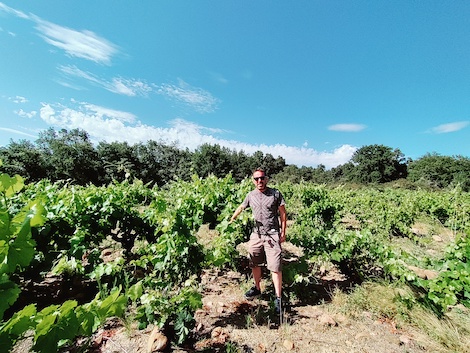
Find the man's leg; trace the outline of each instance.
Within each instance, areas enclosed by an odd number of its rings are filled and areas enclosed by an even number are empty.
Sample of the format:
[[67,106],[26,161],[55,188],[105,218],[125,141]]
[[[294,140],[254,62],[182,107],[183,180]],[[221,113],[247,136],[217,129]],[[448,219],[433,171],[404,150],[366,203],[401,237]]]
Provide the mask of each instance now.
[[278,233],[272,233],[272,235],[268,238],[264,245],[267,263],[267,268],[270,270],[276,297],[280,299],[282,292],[282,250],[281,245],[278,240]]
[[245,297],[247,300],[251,300],[257,297],[261,294],[260,287],[260,283],[262,275],[261,267],[257,266],[253,267],[252,268],[252,272],[255,284],[255,286],[253,287],[245,293]]
[[280,298],[282,293],[282,271],[278,272],[271,272],[272,279],[275,291],[276,297]]
[[262,277],[262,272],[261,267],[257,266],[252,268],[252,272],[255,285],[255,287],[259,290],[261,290],[260,286],[260,282]]
[[272,279],[275,291],[276,297],[274,304],[275,304],[275,309],[276,313],[280,315],[280,319],[282,324],[282,301],[281,297],[282,293],[282,272],[280,271],[278,272],[271,272]]
[[253,299],[261,294],[260,288],[260,284],[262,275],[262,270],[260,265],[266,261],[266,257],[264,252],[263,245],[262,241],[260,237],[257,233],[251,233],[248,249],[249,251],[249,259],[255,286],[245,293],[245,298],[249,300]]

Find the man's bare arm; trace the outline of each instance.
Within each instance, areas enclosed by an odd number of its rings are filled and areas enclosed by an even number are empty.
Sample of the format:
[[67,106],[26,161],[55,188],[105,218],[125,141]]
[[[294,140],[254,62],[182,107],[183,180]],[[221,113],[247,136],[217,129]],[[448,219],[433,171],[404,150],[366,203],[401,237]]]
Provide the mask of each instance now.
[[280,218],[281,228],[280,241],[281,243],[285,241],[286,239],[286,233],[287,219],[287,215],[285,207],[285,205],[281,205],[279,208],[279,212]]
[[244,208],[241,204],[235,211],[230,220],[230,222],[233,222],[239,215],[244,209]]

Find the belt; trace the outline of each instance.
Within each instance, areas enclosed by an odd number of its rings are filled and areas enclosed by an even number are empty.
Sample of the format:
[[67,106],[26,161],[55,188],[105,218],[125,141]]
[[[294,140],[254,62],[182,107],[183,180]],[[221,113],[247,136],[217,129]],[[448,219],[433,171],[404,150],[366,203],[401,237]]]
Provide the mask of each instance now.
[[270,233],[270,232],[274,232],[279,233],[279,230],[273,229],[268,230],[270,231],[265,232],[262,234],[259,229],[255,232],[257,233],[259,238],[261,238],[262,235],[271,237],[272,238],[271,234]]

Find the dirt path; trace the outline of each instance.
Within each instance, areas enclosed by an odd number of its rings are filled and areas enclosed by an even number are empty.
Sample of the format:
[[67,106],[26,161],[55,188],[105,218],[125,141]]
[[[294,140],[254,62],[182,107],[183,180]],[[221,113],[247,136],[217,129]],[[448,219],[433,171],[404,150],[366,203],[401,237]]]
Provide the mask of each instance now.
[[[292,303],[286,308],[283,322],[279,323],[279,317],[274,314],[269,293],[251,301],[243,299],[243,293],[251,284],[245,275],[234,271],[223,272],[216,270],[208,270],[202,275],[203,295],[203,308],[197,311],[195,316],[196,322],[194,330],[194,346],[185,348],[169,347],[164,351],[177,353],[192,352],[250,352],[254,353],[303,352],[328,353],[410,353],[426,352],[416,342],[411,334],[397,329],[392,322],[373,318],[370,313],[364,312],[359,318],[351,319],[337,312],[337,308],[331,308],[331,303],[315,304],[308,304],[300,302]],[[108,353],[141,353],[148,352],[149,340],[153,340],[151,327],[141,331],[125,328],[117,323],[97,333],[94,338],[95,343],[93,352]],[[266,278],[261,285],[269,292],[270,283]]]
[[[348,287],[347,280],[340,273],[333,271],[325,272],[319,282],[305,287],[307,300],[295,299],[284,303],[284,315],[282,321],[274,312],[272,301],[272,287],[269,274],[265,270],[261,286],[264,294],[259,298],[252,301],[244,300],[244,292],[252,286],[249,269],[245,268],[238,271],[205,270],[201,278],[203,307],[196,312],[195,317],[196,322],[192,334],[192,342],[184,348],[167,346],[164,352],[231,352],[271,353],[286,352],[346,353],[415,353],[427,351],[419,346],[412,333],[397,329],[393,322],[376,318],[370,313],[364,312],[353,319],[341,314],[341,308],[329,301],[335,286]],[[158,340],[155,336],[156,330],[152,327],[139,331],[129,323],[115,318],[92,336],[92,348],[84,351],[79,341],[74,349],[62,352],[117,353],[150,353]],[[28,338],[15,347],[14,353],[29,352],[33,339]]]
[[[205,289],[203,301],[204,307],[196,313],[196,333],[202,337],[207,337],[195,346],[201,349],[211,347],[212,351],[229,342],[244,352],[325,352],[346,353],[359,352],[382,353],[424,352],[415,343],[411,335],[396,329],[393,323],[372,318],[371,314],[366,312],[358,319],[349,319],[343,315],[331,312],[327,304],[312,305],[299,302],[290,304],[286,310],[283,322],[279,323],[279,317],[274,314],[269,296],[264,296],[251,302],[243,299],[244,290],[250,286],[245,277],[236,272],[219,273],[214,271],[207,271],[203,277]],[[262,282],[269,287],[269,280]]]
[[[238,271],[205,270],[201,278],[203,307],[196,312],[195,317],[196,322],[192,333],[193,343],[185,348],[169,347],[164,351],[177,353],[190,352],[245,352],[258,353],[299,352],[332,353],[410,353],[426,352],[418,344],[411,333],[396,328],[393,322],[376,318],[370,313],[364,312],[354,319],[341,314],[341,308],[330,301],[335,285],[346,289],[349,284],[347,278],[334,270],[326,271],[316,284],[306,286],[304,296],[308,300],[294,299],[284,305],[284,314],[282,322],[274,312],[272,301],[272,288],[269,273],[264,271],[262,283],[263,296],[253,301],[244,300],[244,292],[251,287],[250,269],[241,267]],[[108,353],[148,353],[154,340],[152,327],[140,331],[129,327],[125,328],[117,324],[98,332],[93,339],[95,343],[93,352]],[[287,254],[283,257],[299,258],[295,248],[286,243]],[[247,250],[242,247],[238,249],[242,255]]]

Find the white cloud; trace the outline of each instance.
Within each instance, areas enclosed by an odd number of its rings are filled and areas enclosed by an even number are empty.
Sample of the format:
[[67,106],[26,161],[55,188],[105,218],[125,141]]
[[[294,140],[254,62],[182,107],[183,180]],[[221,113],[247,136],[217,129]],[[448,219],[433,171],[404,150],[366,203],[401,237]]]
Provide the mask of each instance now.
[[115,124],[116,122],[122,124],[127,123],[131,124],[135,122],[137,118],[133,114],[126,112],[111,109],[87,103],[81,103],[72,101],[73,103],[77,103],[78,107],[74,109],[60,104],[52,105],[43,103],[40,112],[40,116],[46,123],[64,128],[70,127],[75,128],[82,128],[88,131],[88,130],[94,126],[90,122],[98,122],[100,125],[102,121]]
[[[121,77],[112,78],[110,81],[99,77],[89,72],[84,71],[73,65],[61,65],[57,67],[59,71],[68,78],[76,77],[85,80],[114,93],[129,96],[146,96],[153,91],[167,98],[181,103],[200,113],[209,113],[215,111],[219,102],[217,98],[213,97],[209,92],[203,89],[191,86],[181,79],[178,80],[178,85],[168,84],[163,84],[159,85],[153,84],[149,84],[142,80],[132,79],[128,79]],[[58,81],[62,85],[73,88],[74,86],[68,82]]]
[[73,89],[79,91],[80,91],[87,89],[83,87],[70,82],[66,82],[66,81],[60,79],[56,79],[55,82],[61,85],[61,86]]
[[445,133],[455,132],[463,129],[469,125],[470,123],[469,121],[462,121],[460,122],[456,122],[445,124],[440,125],[432,128],[431,131],[438,134]]
[[91,139],[96,142],[103,141],[111,142],[116,141],[125,141],[131,144],[153,140],[168,144],[175,144],[181,148],[186,148],[193,150],[205,143],[216,144],[238,151],[243,150],[247,155],[259,151],[272,154],[275,158],[281,155],[289,164],[312,166],[322,164],[329,168],[348,162],[357,148],[349,145],[343,145],[330,152],[326,151],[320,152],[305,146],[301,147],[286,146],[282,144],[270,145],[263,144],[259,145],[224,139],[212,135],[223,131],[216,129],[209,128],[181,119],[175,119],[170,122],[170,127],[166,128],[156,127],[143,124],[131,113],[114,110],[87,103],[72,101],[76,106],[72,108],[57,104],[44,104],[40,111],[40,117],[48,124],[54,127],[70,129],[79,128],[87,131]]
[[27,19],[29,19],[29,16],[22,12],[14,9],[0,2],[0,10],[1,10],[7,13],[10,13],[20,18]]
[[30,137],[33,138],[38,138],[36,137],[38,136],[27,133],[24,132],[19,130],[8,128],[0,127],[0,131],[4,131],[10,133],[17,134]]
[[331,151],[318,151],[311,148],[304,147],[288,146],[283,144],[269,145],[262,144],[260,145],[244,144],[239,142],[229,141],[221,142],[222,140],[215,143],[238,150],[242,150],[247,153],[251,154],[259,150],[265,153],[269,153],[275,157],[282,156],[288,164],[294,164],[298,166],[316,166],[322,163],[328,169],[348,162],[358,147],[347,145],[343,145]]
[[118,46],[107,40],[88,30],[79,31],[58,25],[42,19],[34,15],[27,15],[24,13],[7,6],[0,2],[0,10],[14,15],[21,18],[36,22],[36,29],[40,32],[40,36],[49,44],[65,51],[68,55],[93,61],[97,63],[109,65],[113,56],[119,52]]
[[94,75],[85,71],[81,70],[74,65],[61,65],[57,67],[59,71],[68,76],[72,76],[82,78],[95,83],[102,85],[101,80]]
[[21,117],[26,118],[33,118],[37,113],[36,111],[26,112],[22,109],[21,109],[17,111],[14,111],[14,113]]
[[88,30],[79,31],[65,27],[46,21],[34,16],[34,19],[37,25],[37,30],[41,33],[41,37],[49,44],[65,51],[68,55],[93,61],[93,62],[110,65],[112,56],[118,53],[118,47],[114,44],[104,38],[100,37],[93,32]]
[[81,107],[85,108],[85,112],[90,113],[90,112],[101,118],[110,119],[115,119],[125,123],[133,123],[136,121],[136,117],[134,114],[126,112],[111,109],[91,104],[85,103],[81,103]]
[[162,84],[158,89],[158,93],[170,99],[184,104],[201,113],[209,113],[214,111],[218,108],[219,100],[211,95],[209,92],[197,87],[192,87],[180,78],[177,85],[169,84]]
[[18,104],[26,103],[29,101],[24,97],[20,96],[17,96],[13,97],[9,97],[8,99]]
[[111,142],[116,141],[126,141],[133,144],[150,140],[161,141],[165,143],[171,143],[179,140],[179,137],[186,138],[188,136],[183,136],[175,129],[158,128],[141,124],[135,118],[131,113],[113,110],[86,103],[78,103],[78,107],[74,109],[59,105],[44,104],[40,111],[40,116],[46,123],[55,127],[70,129],[78,128],[86,130],[94,142],[105,141]]
[[[73,65],[66,66],[62,65],[57,68],[58,70],[68,77],[77,77],[88,81],[111,92],[132,97],[135,96],[147,96],[152,91],[152,87],[142,80],[132,79],[127,79],[120,77],[112,78],[110,82],[89,72],[86,72]],[[62,81],[61,84],[75,87]]]
[[147,96],[148,93],[152,91],[152,88],[147,84],[141,80],[131,79],[117,78],[113,78],[111,83],[107,89],[114,93],[123,94],[129,96],[134,96],[138,95],[143,96]]
[[334,131],[349,132],[357,132],[361,131],[366,128],[366,126],[361,124],[333,124],[335,125],[330,125],[328,128],[328,130]]

